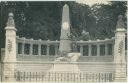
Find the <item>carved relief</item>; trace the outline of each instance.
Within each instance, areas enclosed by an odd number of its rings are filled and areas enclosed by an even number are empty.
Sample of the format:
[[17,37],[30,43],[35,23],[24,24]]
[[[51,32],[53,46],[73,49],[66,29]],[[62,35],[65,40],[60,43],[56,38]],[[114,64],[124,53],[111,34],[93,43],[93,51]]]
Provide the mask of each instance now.
[[121,55],[123,46],[123,42],[122,40],[119,44],[118,53],[120,53]]
[[9,54],[12,50],[12,42],[9,38],[8,40],[8,48]]

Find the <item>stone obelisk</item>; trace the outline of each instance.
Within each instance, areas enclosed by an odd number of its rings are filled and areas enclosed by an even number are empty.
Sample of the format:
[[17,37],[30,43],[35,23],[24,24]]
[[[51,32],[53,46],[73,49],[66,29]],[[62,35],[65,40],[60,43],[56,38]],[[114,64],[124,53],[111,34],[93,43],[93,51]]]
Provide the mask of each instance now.
[[61,31],[60,40],[59,51],[61,54],[65,52],[66,53],[71,52],[71,47],[70,34],[70,22],[69,11],[69,7],[66,3],[63,8],[62,17],[62,22]]
[[[55,61],[54,65],[51,68],[46,74],[47,75],[43,77],[45,78],[43,79],[48,80],[47,83],[61,82],[60,81],[63,83],[71,83],[72,81],[73,80],[78,79],[80,79],[80,76],[81,72],[77,64],[72,64],[71,61],[68,61],[68,58],[72,57],[70,55],[69,57],[67,56],[71,53],[68,52],[71,52],[71,42],[69,36],[70,38],[70,25],[69,12],[69,8],[67,4],[65,4],[63,8],[62,19],[62,26],[61,30],[60,43],[60,45],[59,50],[62,56],[65,51],[66,52],[66,56],[63,56],[57,58],[57,59],[61,59],[61,60],[57,62]],[[71,79],[72,78],[72,80],[69,80],[67,79]],[[62,60],[66,59],[65,60],[65,61]],[[75,58],[75,55],[74,56]],[[46,83],[46,80],[45,82]]]

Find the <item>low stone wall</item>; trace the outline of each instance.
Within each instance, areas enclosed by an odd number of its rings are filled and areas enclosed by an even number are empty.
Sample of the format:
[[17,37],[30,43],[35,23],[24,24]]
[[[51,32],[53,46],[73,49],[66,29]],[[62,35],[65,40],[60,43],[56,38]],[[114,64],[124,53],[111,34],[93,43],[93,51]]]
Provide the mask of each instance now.
[[82,73],[83,72],[114,72],[115,71],[114,68],[114,64],[111,62],[85,62],[71,63],[58,63],[52,62],[48,63],[44,62],[35,62],[31,61],[27,62],[29,61],[25,61],[23,62],[17,63],[16,66],[16,70],[21,71],[25,71],[23,72],[27,71],[25,72],[29,71],[28,72],[30,71],[33,72],[31,71],[36,72],[46,72],[52,68],[55,64],[63,64],[61,65],[66,64],[76,64]]
[[114,56],[110,56],[112,55],[108,56],[110,55],[106,56],[81,56],[79,60],[77,61],[80,62],[113,62],[114,58]]
[[[37,56],[39,55],[18,55],[17,57],[17,61],[36,61],[45,62],[49,62],[50,60],[50,62],[55,60],[56,56],[54,55],[46,56],[48,55]],[[106,55],[108,56],[80,56],[80,59],[79,57],[78,62],[113,62],[114,58],[114,56],[110,55]]]
[[50,55],[52,56],[43,55],[41,56],[35,55],[18,55],[17,57],[17,61],[35,61],[40,62],[38,61],[43,62],[45,62],[54,61],[55,57],[55,56]]

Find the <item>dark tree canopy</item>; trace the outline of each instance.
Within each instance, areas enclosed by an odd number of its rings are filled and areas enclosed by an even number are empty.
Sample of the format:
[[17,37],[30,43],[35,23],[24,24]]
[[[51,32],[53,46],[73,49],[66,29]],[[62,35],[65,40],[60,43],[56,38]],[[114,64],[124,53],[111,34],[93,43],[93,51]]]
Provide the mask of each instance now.
[[115,35],[114,34],[114,33],[116,26],[117,19],[118,15],[122,14],[124,16],[124,20],[126,23],[126,8],[127,10],[126,4],[128,3],[124,2],[109,2],[109,4],[96,4],[91,7],[85,4],[81,4],[74,2],[1,2],[0,5],[1,10],[0,20],[0,25],[1,23],[0,30],[0,48],[3,47],[4,47],[5,36],[5,32],[4,28],[5,28],[8,17],[8,14],[10,11],[13,12],[15,17],[14,17],[17,30],[17,35],[23,37],[30,38],[48,40],[46,39],[55,40],[59,40],[60,34],[61,25],[62,9],[63,5],[66,3],[69,5],[70,9],[71,29],[73,35],[77,34],[77,37],[83,38],[82,31],[85,30],[90,33],[89,34],[91,39],[95,39],[97,38],[101,39],[106,38],[104,37],[110,38]]

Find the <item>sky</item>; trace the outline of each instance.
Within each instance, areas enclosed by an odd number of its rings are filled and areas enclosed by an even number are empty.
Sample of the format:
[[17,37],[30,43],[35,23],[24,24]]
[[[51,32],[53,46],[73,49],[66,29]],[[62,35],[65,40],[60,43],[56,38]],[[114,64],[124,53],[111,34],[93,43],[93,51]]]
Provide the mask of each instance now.
[[97,3],[102,4],[108,4],[108,0],[76,0],[76,2],[83,4],[88,4],[86,5],[92,6],[92,5]]
[[128,0],[0,0],[1,1],[75,1],[82,4],[86,4],[90,6],[92,6],[92,5],[97,3],[102,4],[108,4],[108,1],[128,1]]

